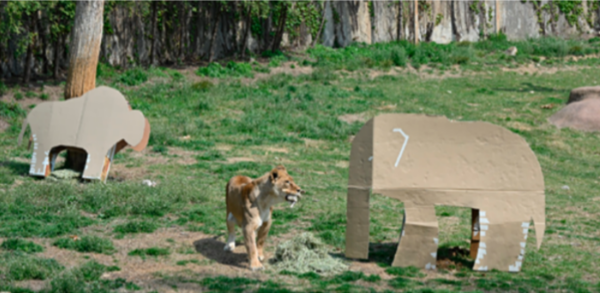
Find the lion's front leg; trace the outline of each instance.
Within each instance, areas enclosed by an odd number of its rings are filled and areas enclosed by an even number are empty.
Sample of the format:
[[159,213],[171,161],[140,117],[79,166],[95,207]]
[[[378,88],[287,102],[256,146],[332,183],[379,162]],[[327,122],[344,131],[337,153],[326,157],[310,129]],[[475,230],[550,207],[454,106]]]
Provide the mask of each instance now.
[[272,221],[270,218],[268,221],[264,222],[258,231],[257,243],[258,257],[261,262],[265,259],[264,254],[264,245],[271,226],[272,225]]
[[259,270],[265,269],[261,263],[258,258],[258,253],[256,243],[256,235],[255,230],[256,232],[257,225],[253,223],[248,223],[244,226],[243,231],[245,242],[245,244],[248,255],[250,265],[250,269],[254,271]]

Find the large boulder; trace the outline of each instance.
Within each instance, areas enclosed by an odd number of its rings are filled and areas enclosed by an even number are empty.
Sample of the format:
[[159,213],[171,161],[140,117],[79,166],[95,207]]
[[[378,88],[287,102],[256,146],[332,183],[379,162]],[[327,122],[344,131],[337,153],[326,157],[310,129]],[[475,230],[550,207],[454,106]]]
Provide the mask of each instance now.
[[[581,87],[573,89],[570,94],[569,99],[567,103],[568,104],[592,98],[593,99],[600,99],[600,86],[592,86],[590,87]],[[600,115],[600,111],[598,114]]]
[[571,102],[548,119],[549,122],[559,128],[569,127],[570,128],[585,131],[600,131],[600,98],[584,98],[582,100]]

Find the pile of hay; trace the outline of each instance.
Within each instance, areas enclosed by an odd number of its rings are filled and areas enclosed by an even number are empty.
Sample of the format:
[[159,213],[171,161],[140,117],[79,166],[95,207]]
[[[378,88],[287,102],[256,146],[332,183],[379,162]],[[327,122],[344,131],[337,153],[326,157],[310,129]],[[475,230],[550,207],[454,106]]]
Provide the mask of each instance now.
[[51,172],[50,176],[46,177],[47,180],[54,181],[58,181],[70,183],[77,183],[82,174],[83,173],[79,172],[69,169],[59,169],[61,170],[56,170]]
[[334,273],[347,270],[348,266],[340,260],[334,258],[329,254],[325,244],[323,243],[311,233],[305,232],[289,240],[279,244],[276,249],[275,255],[270,263],[277,269],[283,272],[283,270],[300,274],[311,272],[319,273],[323,274]]

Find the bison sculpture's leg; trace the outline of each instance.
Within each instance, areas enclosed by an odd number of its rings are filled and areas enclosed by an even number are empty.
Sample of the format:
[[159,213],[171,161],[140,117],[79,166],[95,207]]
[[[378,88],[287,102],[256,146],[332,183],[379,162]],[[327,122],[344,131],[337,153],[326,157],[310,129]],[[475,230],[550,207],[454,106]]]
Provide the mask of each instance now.
[[105,156],[96,154],[88,153],[87,158],[86,164],[84,168],[83,175],[82,177],[88,179],[101,179],[104,165],[105,161]]
[[419,205],[409,202],[405,202],[405,211],[404,220],[401,237],[392,266],[414,266],[420,268],[431,269],[435,269],[436,265],[438,242],[438,225],[434,205]]
[[[514,272],[520,271],[524,256],[526,243],[530,222],[524,218],[522,214],[504,215],[497,217],[489,211],[479,210],[479,217],[474,217],[476,227],[478,222],[479,244],[476,253],[471,252],[471,255],[475,255],[475,263],[472,270],[481,271],[488,271],[494,269],[505,271]],[[474,228],[473,237],[476,232]]]

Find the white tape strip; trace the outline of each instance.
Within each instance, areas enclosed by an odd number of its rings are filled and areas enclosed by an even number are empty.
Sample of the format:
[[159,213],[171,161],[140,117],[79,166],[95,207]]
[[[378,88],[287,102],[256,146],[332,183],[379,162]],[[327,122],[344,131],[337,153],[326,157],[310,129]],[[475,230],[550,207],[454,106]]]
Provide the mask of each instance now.
[[405,138],[405,140],[402,147],[396,162],[395,165],[395,167],[397,167],[399,163],[404,151],[409,139],[409,136],[404,133],[401,128],[396,128],[392,130],[394,131],[392,132],[400,132]]

